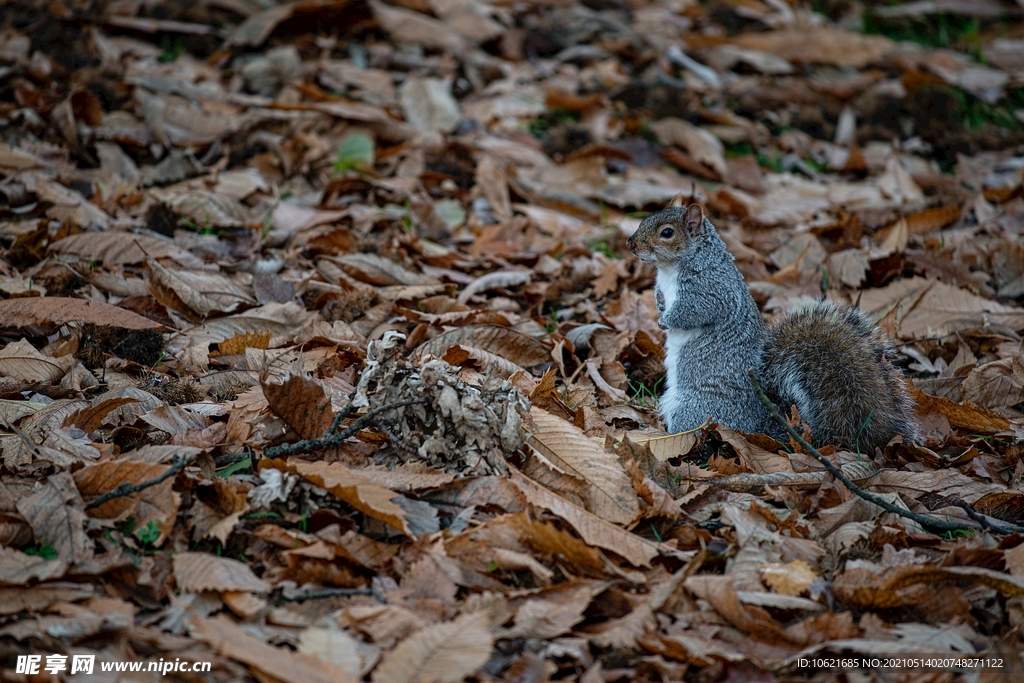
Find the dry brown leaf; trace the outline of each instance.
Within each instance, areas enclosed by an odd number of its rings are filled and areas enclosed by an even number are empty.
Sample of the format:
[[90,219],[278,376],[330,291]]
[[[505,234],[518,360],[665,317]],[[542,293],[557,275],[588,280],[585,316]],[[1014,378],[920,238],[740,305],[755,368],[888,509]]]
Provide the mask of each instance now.
[[526,270],[507,270],[493,272],[482,276],[469,283],[458,296],[458,303],[464,305],[470,301],[472,297],[479,293],[497,289],[511,289],[529,283],[533,275],[532,271]]
[[549,523],[531,519],[524,512],[508,516],[509,523],[516,529],[520,539],[535,552],[551,558],[578,573],[598,578],[606,573],[607,564],[597,549],[589,546],[570,534]]
[[696,432],[685,432],[662,436],[653,436],[640,432],[629,432],[625,436],[636,445],[649,447],[655,458],[662,462],[688,454],[697,443]]
[[897,331],[899,338],[910,339],[941,336],[958,331],[966,331],[981,328],[988,324],[1001,324],[1013,330],[1024,330],[1024,312],[1018,308],[998,303],[942,282],[926,281],[920,277],[898,281],[884,288],[864,290],[861,296],[860,306],[863,310],[876,315],[904,298],[916,297],[908,308],[902,308],[896,316]]
[[84,233],[67,237],[55,242],[50,246],[50,250],[58,253],[75,255],[81,258],[112,266],[143,263],[148,255],[156,259],[171,259],[181,266],[191,268],[203,267],[203,262],[190,252],[176,245],[173,241],[147,235],[140,235],[127,232],[108,231],[100,233]]
[[16,587],[0,589],[0,614],[9,615],[23,611],[38,612],[44,611],[52,605],[59,603],[72,603],[82,601],[95,596],[97,592],[91,584],[81,584],[52,582],[44,586],[33,586],[29,588],[22,588]]
[[271,333],[267,332],[257,333],[253,332],[237,334],[223,341],[218,343],[218,349],[220,353],[227,355],[244,354],[247,348],[267,349],[271,338]]
[[651,123],[650,127],[662,144],[667,145],[675,144],[685,148],[695,160],[714,170],[720,178],[727,177],[728,169],[724,154],[725,148],[721,141],[712,134],[680,118],[670,117]]
[[174,436],[190,430],[203,430],[210,424],[210,420],[203,415],[192,411],[182,406],[174,406],[164,404],[147,413],[140,416],[141,420],[155,428]]
[[487,612],[477,612],[463,615],[451,622],[429,626],[413,634],[384,656],[383,660],[374,671],[372,678],[373,683],[417,683],[431,681],[439,683],[456,683],[477,672],[490,658],[494,640],[490,631],[489,616]]
[[430,490],[440,488],[458,478],[456,474],[440,471],[422,462],[406,462],[393,469],[384,468],[362,469],[354,470],[358,475],[396,492],[406,492]]
[[171,337],[167,344],[167,349],[173,353],[179,353],[190,347],[207,348],[212,344],[220,343],[237,335],[249,333],[260,334],[269,332],[273,335],[292,333],[303,326],[310,316],[304,308],[292,302],[282,304],[272,302],[237,315],[218,318],[192,328],[187,331]]
[[1010,427],[1010,421],[1003,417],[970,403],[959,404],[945,398],[930,396],[921,391],[917,390],[910,393],[916,403],[921,414],[937,413],[946,417],[951,425],[977,432],[990,433],[1005,431]]
[[264,581],[256,577],[248,565],[233,559],[200,552],[179,552],[173,556],[173,572],[178,589],[183,592],[196,594],[209,590],[221,592],[234,591],[257,593],[268,593],[271,587]]
[[901,218],[886,229],[880,247],[883,251],[895,253],[902,253],[907,247],[909,239],[908,225],[905,218]]
[[791,62],[818,63],[860,68],[878,60],[897,46],[893,41],[883,36],[875,35],[864,35],[843,30],[818,26],[813,32],[794,28],[761,33],[746,33],[730,40],[733,44],[770,53]]
[[343,669],[355,678],[359,678],[362,667],[362,659],[359,654],[360,643],[345,631],[334,628],[324,628],[311,627],[303,629],[300,633],[297,650],[302,654],[314,657],[330,665]]
[[334,261],[338,263],[347,274],[359,281],[374,285],[437,285],[438,281],[433,278],[410,271],[393,261],[377,254],[365,253],[353,253],[334,257]]
[[66,356],[57,358],[44,355],[35,349],[25,338],[6,345],[0,352],[0,376],[13,378],[27,383],[44,382],[57,382],[71,369],[72,359]]
[[162,266],[151,256],[146,256],[146,283],[150,292],[157,301],[174,310],[191,320],[200,320],[214,311],[222,310],[216,303],[194,288],[172,271]]
[[194,504],[190,521],[193,539],[208,537],[217,538],[223,546],[227,544],[228,538],[241,517],[249,508],[246,489],[237,485],[236,480],[217,477],[208,486],[199,488],[197,492],[197,500]]
[[13,548],[0,547],[0,585],[9,586],[23,586],[60,578],[67,570],[68,564],[65,560],[57,558],[49,559],[36,555],[29,555]]
[[[292,472],[300,475],[312,483],[325,489],[361,512],[415,538],[424,524],[430,527],[430,520],[421,519],[409,514],[394,501],[404,497],[356,474],[340,463],[306,462],[292,458],[287,461],[273,460],[260,460],[260,470],[269,467],[285,472]],[[432,521],[436,529],[437,521],[435,517]]]
[[734,626],[760,639],[784,643],[790,639],[778,623],[774,621],[766,611],[752,605],[745,605],[740,602],[737,592],[731,586],[732,578],[725,576],[697,575],[686,578],[684,586],[697,597],[706,600],[725,619]]
[[1012,358],[991,362],[977,367],[965,378],[961,386],[964,401],[976,404],[984,408],[993,409],[1016,406],[1024,401],[1024,366],[1019,355]]
[[530,413],[534,424],[528,443],[556,469],[581,481],[585,508],[605,520],[614,524],[631,525],[637,518],[641,509],[630,479],[614,454],[609,453],[595,444],[577,427],[537,407],[532,407]]
[[194,614],[190,619],[192,629],[219,655],[235,660],[285,683],[355,683],[356,679],[352,677],[342,668],[324,662],[318,659],[295,652],[286,647],[275,647],[245,633],[230,619],[223,614],[213,618],[205,618]]
[[84,527],[86,516],[81,507],[81,501],[75,488],[75,482],[66,471],[50,476],[35,494],[20,499],[17,503],[17,511],[32,527],[36,544],[51,546],[62,561],[69,564],[90,562],[94,555],[93,542],[86,533]]
[[499,356],[524,368],[528,368],[551,361],[550,350],[538,341],[522,333],[510,328],[493,325],[475,325],[455,329],[440,335],[417,348],[417,354],[420,359],[427,354],[441,358],[447,350],[453,346],[474,347]]
[[113,397],[105,399],[86,408],[78,410],[67,417],[64,424],[77,426],[85,432],[90,433],[99,428],[106,420],[109,413],[122,406],[128,404],[141,403],[140,399],[127,397]]
[[904,606],[914,599],[910,594],[901,594],[899,590],[923,583],[937,584],[950,583],[964,585],[983,584],[1009,597],[1024,597],[1024,579],[981,567],[961,566],[948,567],[905,565],[885,571],[880,576],[867,569],[850,570],[838,576],[832,584],[837,599],[858,609],[885,609]]
[[237,200],[225,194],[199,189],[188,183],[184,183],[180,186],[173,186],[152,192],[154,196],[162,201],[169,210],[203,229],[241,227],[252,221],[246,208]]
[[593,583],[582,583],[575,585],[561,585],[556,588],[545,591],[540,596],[528,599],[516,609],[514,625],[498,635],[504,638],[513,638],[518,637],[551,639],[564,634],[583,619],[584,612],[598,593],[605,589],[605,584]]
[[859,288],[863,283],[870,266],[868,257],[862,249],[854,248],[841,251],[831,254],[828,258],[828,266],[831,276],[848,287]]
[[263,392],[272,410],[304,439],[316,438],[324,434],[333,421],[335,415],[323,384],[303,375],[288,375],[283,383],[267,382],[262,383]]
[[769,451],[751,442],[740,433],[719,425],[714,428],[724,441],[728,443],[733,447],[744,467],[749,471],[761,474],[768,474],[776,472],[790,472],[794,470],[788,457]]
[[483,370],[493,367],[497,368],[504,376],[509,376],[515,373],[525,371],[522,367],[502,357],[479,348],[470,346],[454,345],[447,350],[441,359],[453,366],[464,366],[468,360],[472,359]]
[[383,29],[388,32],[395,41],[416,44],[456,54],[462,54],[469,46],[461,34],[448,24],[421,13],[371,0],[369,4],[377,20]]
[[[174,477],[170,477],[159,483],[129,495],[111,499],[87,512],[91,517],[121,521],[131,516],[135,518],[135,532],[139,533],[145,530],[151,520],[161,532],[155,544],[160,545],[174,526],[182,496],[173,491]],[[87,503],[112,490],[123,483],[136,484],[158,477],[168,470],[169,465],[133,460],[113,460],[83,467],[74,473],[74,481],[83,498]]]
[[803,560],[794,560],[786,564],[778,563],[769,563],[759,568],[759,573],[762,581],[776,593],[789,596],[800,596],[818,577],[817,573]]
[[961,212],[959,206],[955,204],[950,204],[910,214],[906,218],[908,231],[912,235],[925,235],[950,224],[960,217]]
[[58,326],[71,322],[87,323],[132,330],[161,329],[161,325],[145,317],[119,307],[97,301],[57,297],[44,297],[40,298],[19,298],[0,301],[0,325],[5,329],[21,329],[39,326],[45,327]]
[[620,555],[636,567],[649,567],[652,559],[660,554],[661,550],[660,546],[613,525],[560,497],[528,479],[517,471],[512,471],[512,480],[530,504],[548,510],[564,520],[577,531],[585,543],[605,549]]

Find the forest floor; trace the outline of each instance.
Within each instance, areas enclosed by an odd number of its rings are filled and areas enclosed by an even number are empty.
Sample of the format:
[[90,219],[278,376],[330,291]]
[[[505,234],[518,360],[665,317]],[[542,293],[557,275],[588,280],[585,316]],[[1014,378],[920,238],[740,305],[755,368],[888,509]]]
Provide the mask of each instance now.
[[[0,0],[0,681],[239,681],[309,683],[731,681],[1012,681],[1024,676],[1024,353],[1024,1],[948,0],[906,3],[833,0],[298,0]],[[920,413],[922,443],[897,438],[872,454],[822,446],[819,453],[876,501],[854,493],[805,448],[711,423],[690,433],[666,435],[657,412],[664,371],[651,268],[624,247],[640,221],[680,192],[704,204],[768,320],[800,296],[855,302],[893,338]]]

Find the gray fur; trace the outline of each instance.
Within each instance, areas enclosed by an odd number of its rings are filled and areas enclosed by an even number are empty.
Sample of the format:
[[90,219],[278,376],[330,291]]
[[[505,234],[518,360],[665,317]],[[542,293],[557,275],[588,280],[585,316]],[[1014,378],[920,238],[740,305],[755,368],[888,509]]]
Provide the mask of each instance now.
[[899,373],[890,362],[892,351],[883,335],[857,310],[843,304],[819,302],[792,313],[770,328],[766,325],[723,241],[697,205],[686,208],[670,208],[646,218],[627,244],[640,259],[658,267],[656,287],[660,326],[666,330],[666,389],[661,399],[663,421],[669,433],[698,428],[709,417],[733,429],[783,436],[753,392],[746,370],[756,368],[768,393],[785,410],[795,404],[817,438],[859,447],[883,446],[898,432],[913,438],[916,432],[912,406]]

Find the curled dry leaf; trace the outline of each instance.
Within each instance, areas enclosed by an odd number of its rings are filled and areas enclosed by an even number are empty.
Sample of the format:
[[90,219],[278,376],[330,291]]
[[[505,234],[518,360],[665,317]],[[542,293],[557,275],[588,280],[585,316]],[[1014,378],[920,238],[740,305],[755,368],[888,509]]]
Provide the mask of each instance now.
[[495,325],[477,325],[458,328],[442,334],[418,347],[417,356],[421,358],[429,354],[435,357],[442,357],[447,350],[456,345],[480,349],[501,357],[523,368],[530,368],[550,361],[551,357],[550,350],[538,341],[514,329]]
[[913,391],[912,396],[917,404],[920,412],[924,414],[937,413],[946,417],[951,425],[964,428],[975,432],[992,433],[1004,431],[1010,427],[1010,421],[997,414],[970,403],[960,404],[945,398],[930,396],[921,391]]
[[433,278],[410,271],[393,261],[377,254],[362,253],[340,255],[334,258],[350,276],[362,282],[375,285],[438,285],[437,281]]
[[507,271],[497,271],[480,277],[469,283],[463,291],[459,294],[458,303],[464,306],[475,294],[495,289],[504,289],[516,287],[529,283],[532,277],[532,272],[527,270],[511,270]]
[[92,432],[100,427],[110,413],[128,403],[136,403],[140,402],[138,398],[131,398],[127,396],[119,396],[105,399],[74,412],[65,421],[65,425],[73,425],[86,432]]
[[390,526],[414,538],[431,526],[436,531],[437,520],[422,519],[409,514],[395,501],[403,496],[358,475],[340,463],[329,464],[322,462],[307,463],[296,459],[290,459],[286,462],[278,460],[260,460],[260,469],[269,468],[297,474],[342,500],[361,512]]
[[502,357],[484,350],[470,346],[466,347],[460,345],[456,345],[449,348],[441,359],[453,366],[463,366],[471,359],[484,369],[496,368],[503,376],[509,376],[524,369]]
[[311,315],[303,308],[293,302],[283,303],[269,303],[237,315],[218,318],[171,337],[166,346],[171,353],[179,353],[190,347],[209,349],[209,346],[231,338],[237,335],[249,333],[260,334],[270,331],[274,335],[288,333],[302,327]]
[[637,445],[649,447],[654,457],[663,462],[678,457],[687,455],[697,443],[697,437],[696,432],[686,432],[663,436],[653,436],[639,432],[630,432],[625,437]]

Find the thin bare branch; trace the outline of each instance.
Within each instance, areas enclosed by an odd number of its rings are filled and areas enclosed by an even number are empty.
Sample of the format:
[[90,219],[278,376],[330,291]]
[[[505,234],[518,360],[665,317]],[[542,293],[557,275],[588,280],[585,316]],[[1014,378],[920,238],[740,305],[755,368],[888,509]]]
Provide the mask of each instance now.
[[[889,512],[916,522],[924,527],[946,531],[973,531],[990,530],[1001,534],[1020,533],[1024,532],[1024,527],[1006,523],[996,525],[990,522],[980,522],[976,525],[940,519],[904,509],[877,495],[868,492],[858,486],[844,474],[840,468],[835,465],[804,439],[785,419],[780,413],[777,406],[764,392],[759,381],[757,374],[752,368],[748,372],[755,392],[761,402],[769,411],[772,418],[809,454],[821,463],[825,469],[844,485],[848,490],[865,500],[878,506]],[[973,519],[977,519],[977,513],[971,510],[967,513]],[[965,502],[960,501],[965,510],[969,509]]]

